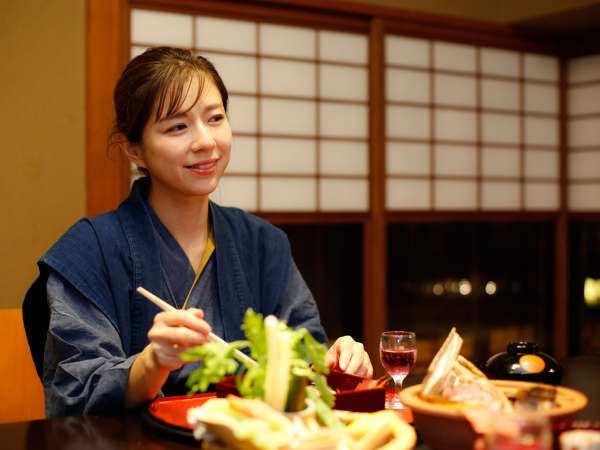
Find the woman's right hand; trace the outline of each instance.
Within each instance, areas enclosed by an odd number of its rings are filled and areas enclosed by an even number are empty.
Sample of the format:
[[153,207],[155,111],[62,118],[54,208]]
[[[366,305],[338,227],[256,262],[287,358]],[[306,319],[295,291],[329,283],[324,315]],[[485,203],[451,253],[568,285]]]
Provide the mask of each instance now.
[[205,314],[201,309],[189,308],[189,309],[158,313],[154,319],[154,323],[148,334],[153,359],[158,368],[170,371],[178,369],[185,363],[178,356],[190,348],[200,346],[208,340],[208,335],[212,330],[209,324],[203,320]]
[[170,372],[179,368],[185,363],[178,356],[190,348],[201,345],[207,341],[211,328],[209,324],[203,320],[204,314],[201,309],[191,308],[190,309],[158,313],[154,319],[154,324],[147,334],[150,342],[135,359],[129,372],[125,403],[126,408],[135,408],[155,398],[165,382]]

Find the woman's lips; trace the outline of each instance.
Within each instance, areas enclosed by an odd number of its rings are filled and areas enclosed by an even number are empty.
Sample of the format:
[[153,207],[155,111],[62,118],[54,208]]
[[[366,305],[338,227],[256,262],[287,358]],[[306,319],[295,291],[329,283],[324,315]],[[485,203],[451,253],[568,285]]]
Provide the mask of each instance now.
[[204,162],[192,165],[184,166],[188,169],[194,173],[200,175],[210,175],[216,171],[217,163],[218,160],[215,159],[208,162]]

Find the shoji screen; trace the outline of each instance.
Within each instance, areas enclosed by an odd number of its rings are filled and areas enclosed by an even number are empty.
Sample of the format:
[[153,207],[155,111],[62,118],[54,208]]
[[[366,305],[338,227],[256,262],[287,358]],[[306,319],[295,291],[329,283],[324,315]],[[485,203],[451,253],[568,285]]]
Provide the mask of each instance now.
[[387,35],[385,39],[386,115],[386,205],[388,210],[555,210],[559,208],[559,184],[558,61],[555,57],[423,39]]
[[573,59],[569,62],[568,75],[568,177],[569,181],[568,194],[568,208],[572,211],[600,211],[600,54]]
[[132,56],[152,45],[172,45],[190,48],[208,58],[215,64],[230,92],[229,114],[234,136],[231,161],[225,176],[212,198],[219,203],[238,206],[253,211],[368,211],[368,39],[366,35],[266,23],[134,9],[131,16]]

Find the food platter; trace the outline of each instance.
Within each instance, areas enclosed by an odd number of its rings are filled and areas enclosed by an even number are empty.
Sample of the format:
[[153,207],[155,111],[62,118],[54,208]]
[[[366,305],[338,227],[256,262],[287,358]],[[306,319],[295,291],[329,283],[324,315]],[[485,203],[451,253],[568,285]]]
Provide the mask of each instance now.
[[[172,439],[188,443],[193,442],[199,442],[195,438],[193,433],[194,427],[188,423],[187,415],[190,408],[196,408],[203,405],[211,399],[217,398],[217,392],[194,395],[160,398],[150,403],[146,409],[142,411],[141,417],[145,425],[153,430],[166,435]],[[230,432],[222,427],[217,427],[214,423],[210,426],[207,426],[207,430],[214,432],[219,431],[218,435],[222,436],[223,429],[226,434]],[[416,435],[413,430],[414,436],[407,440],[406,444],[406,448],[413,448],[416,443]],[[345,415],[352,415],[369,414],[365,413],[344,411],[335,411]],[[355,392],[359,399],[362,391],[360,390]]]
[[[211,398],[224,397],[229,394],[238,394],[235,382],[235,377],[227,377],[216,385],[216,392],[206,393],[187,396],[180,396],[159,398],[150,403],[148,407],[142,412],[142,418],[145,424],[155,430],[183,440],[194,440],[193,433],[193,427],[187,423],[187,413],[188,409],[202,405]],[[373,412],[384,409],[385,393],[385,387],[365,387],[366,382],[373,380],[332,370],[328,378],[329,385],[336,391],[336,408],[344,410],[358,412]],[[401,416],[408,423],[412,422],[412,417]]]
[[[472,448],[473,443],[480,434],[474,431],[464,412],[464,407],[459,407],[446,403],[437,403],[426,400],[420,394],[423,385],[419,384],[406,388],[400,395],[402,402],[412,410],[415,427],[426,444],[433,449],[451,449]],[[556,406],[547,410],[535,412],[531,414],[547,417],[551,422],[554,432],[569,426],[575,414],[587,406],[587,397],[579,391],[556,385]],[[504,392],[507,397],[511,398],[517,390],[522,389],[535,385],[535,383],[525,381],[503,380],[491,380],[492,384]]]
[[[418,413],[449,418],[463,419],[464,415],[463,410],[442,405],[438,403],[433,403],[422,398],[419,394],[422,385],[418,384],[407,388],[400,394],[402,401],[413,410],[413,414]],[[553,421],[571,417],[577,412],[583,409],[587,403],[587,397],[579,391],[561,386],[556,386],[556,398],[557,406],[549,410],[538,413],[550,417]],[[510,399],[514,392],[521,388],[535,384],[532,382],[509,380],[491,380],[492,384],[500,388]]]
[[[307,398],[307,408],[296,412],[283,412],[277,411],[260,399],[249,399],[231,395],[224,398],[211,399],[200,407],[191,409],[188,414],[189,421],[196,424],[204,434],[208,448],[227,448],[245,450],[277,449],[296,450],[324,450],[347,449],[375,450],[379,449],[394,450],[413,450],[417,442],[417,436],[413,427],[401,420],[394,411],[385,410],[369,413],[332,410],[332,416],[337,422],[327,426],[317,423],[315,403]],[[216,447],[209,446],[216,443]]]

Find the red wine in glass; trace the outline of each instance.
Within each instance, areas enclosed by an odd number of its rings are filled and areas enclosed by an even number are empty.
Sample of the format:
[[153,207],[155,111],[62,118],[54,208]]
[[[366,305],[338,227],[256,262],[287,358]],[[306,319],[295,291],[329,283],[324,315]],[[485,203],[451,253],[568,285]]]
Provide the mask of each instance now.
[[414,332],[404,331],[387,331],[381,334],[380,343],[380,358],[382,365],[388,374],[392,377],[394,384],[393,394],[391,398],[386,398],[386,408],[391,409],[402,409],[406,407],[400,401],[398,394],[402,387],[402,383],[415,364],[417,355],[416,336]]
[[406,377],[412,369],[416,361],[417,351],[415,348],[390,348],[386,349],[382,349],[381,361],[384,368],[388,374],[393,377],[394,375]]

